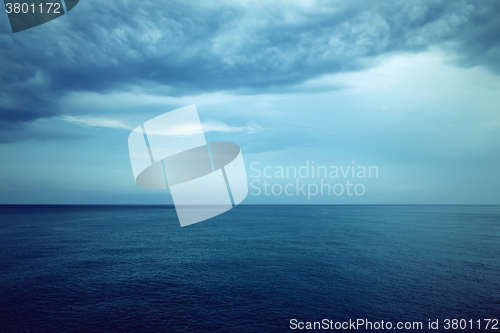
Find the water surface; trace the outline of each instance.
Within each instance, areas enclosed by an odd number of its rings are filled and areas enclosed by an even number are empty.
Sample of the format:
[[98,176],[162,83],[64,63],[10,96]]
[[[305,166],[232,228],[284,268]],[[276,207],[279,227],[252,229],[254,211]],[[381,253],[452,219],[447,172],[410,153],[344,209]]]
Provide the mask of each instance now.
[[375,321],[420,321],[427,323],[428,319],[460,318],[471,319],[500,317],[500,206],[240,206],[222,215],[188,227],[180,228],[174,207],[164,206],[0,206],[0,331],[123,331],[214,332],[288,332],[291,318],[303,321],[319,321],[326,318],[336,321],[363,318]]

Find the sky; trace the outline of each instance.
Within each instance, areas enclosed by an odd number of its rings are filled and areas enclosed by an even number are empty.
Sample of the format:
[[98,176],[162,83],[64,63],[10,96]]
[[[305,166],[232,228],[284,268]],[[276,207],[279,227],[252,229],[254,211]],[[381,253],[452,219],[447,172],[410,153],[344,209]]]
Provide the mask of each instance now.
[[[500,3],[496,0],[474,1],[419,0],[409,1],[172,1],[82,0],[71,12],[43,25],[13,34],[6,14],[0,14],[0,203],[55,204],[171,204],[169,190],[146,190],[135,185],[126,144],[130,131],[154,116],[195,103],[208,141],[229,141],[241,146],[247,172],[250,193],[243,204],[500,204]],[[343,177],[322,179],[331,184],[363,184],[363,195],[255,195],[265,180],[283,187],[289,183],[320,184],[321,178],[275,178],[277,167],[313,165],[341,168],[377,166],[378,178]],[[268,165],[273,177],[257,176]]]

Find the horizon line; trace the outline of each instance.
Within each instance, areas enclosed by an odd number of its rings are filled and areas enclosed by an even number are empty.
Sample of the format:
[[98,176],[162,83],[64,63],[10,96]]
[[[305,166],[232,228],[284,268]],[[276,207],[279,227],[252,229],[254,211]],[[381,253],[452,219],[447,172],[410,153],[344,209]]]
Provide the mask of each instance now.
[[[389,204],[240,204],[237,206],[500,206],[500,204],[493,204],[471,203],[451,203],[445,204],[441,203],[437,204],[430,204],[426,203],[412,204],[407,203],[397,204],[387,203]],[[0,203],[0,206],[168,206],[175,207],[175,204],[85,204],[63,203],[51,203],[47,204],[33,203]]]

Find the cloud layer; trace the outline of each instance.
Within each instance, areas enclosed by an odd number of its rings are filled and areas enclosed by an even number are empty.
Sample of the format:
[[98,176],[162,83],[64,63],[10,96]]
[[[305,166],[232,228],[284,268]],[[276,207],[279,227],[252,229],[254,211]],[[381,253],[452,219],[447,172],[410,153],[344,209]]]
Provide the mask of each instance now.
[[223,90],[248,94],[283,91],[311,79],[327,74],[359,70],[376,64],[381,56],[402,52],[420,52],[436,44],[455,55],[456,64],[463,66],[483,65],[496,73],[500,72],[500,46],[498,34],[500,30],[500,3],[494,0],[472,1],[421,0],[417,1],[275,1],[225,1],[216,3],[163,1],[88,1],[83,2],[70,13],[52,22],[14,35],[0,34],[0,118],[1,142],[17,141],[19,131],[35,120],[64,114],[68,117],[80,117],[59,106],[63,97],[74,92],[94,92],[102,94],[135,91],[161,96],[184,96]]

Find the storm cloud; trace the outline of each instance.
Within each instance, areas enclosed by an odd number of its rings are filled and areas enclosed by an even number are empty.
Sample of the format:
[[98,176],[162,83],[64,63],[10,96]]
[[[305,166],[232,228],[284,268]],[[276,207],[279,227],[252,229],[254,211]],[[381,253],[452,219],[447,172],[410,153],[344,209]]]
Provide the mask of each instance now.
[[[401,52],[412,53],[424,51],[435,44],[453,55],[457,66],[485,66],[495,73],[500,73],[500,46],[498,34],[500,30],[500,3],[496,1],[457,1],[435,0],[403,1],[280,1],[270,3],[263,1],[218,2],[130,1],[100,1],[84,0],[70,13],[45,25],[12,35],[5,31],[0,37],[0,130],[8,130],[44,117],[52,117],[69,111],[60,109],[59,101],[65,94],[76,92],[93,92],[105,94],[123,91],[140,91],[163,96],[183,96],[219,91],[247,94],[284,91],[308,80],[328,74],[360,70],[374,66],[381,57]],[[13,141],[5,136],[0,136],[3,142]]]

